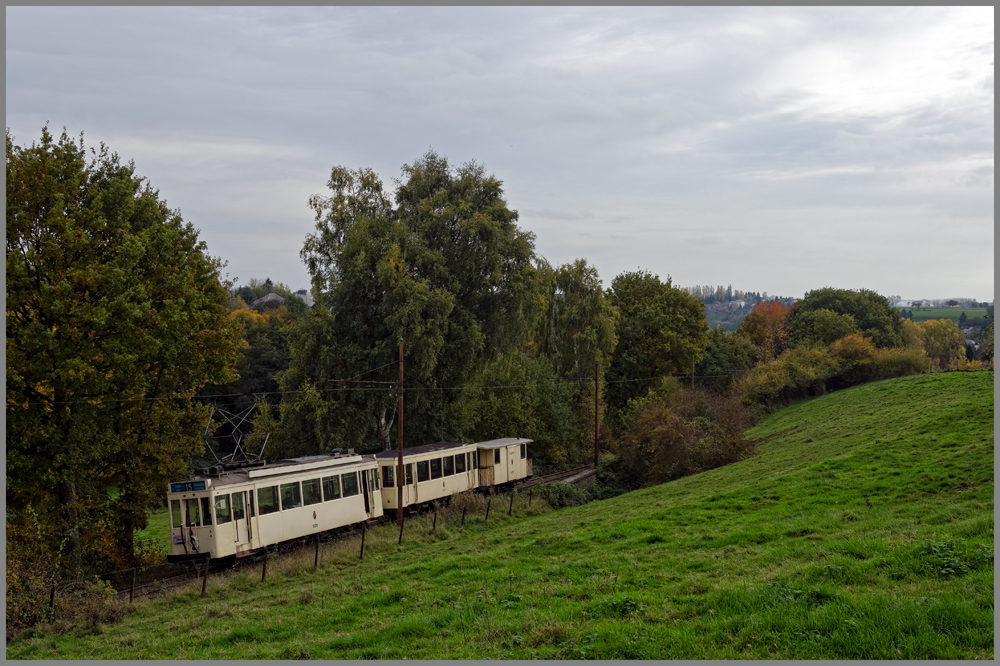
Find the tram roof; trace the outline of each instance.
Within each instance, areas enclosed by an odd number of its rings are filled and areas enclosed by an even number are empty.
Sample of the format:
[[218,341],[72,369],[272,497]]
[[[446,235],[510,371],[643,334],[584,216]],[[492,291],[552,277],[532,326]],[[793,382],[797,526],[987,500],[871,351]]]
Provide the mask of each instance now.
[[[442,451],[471,445],[470,443],[454,442],[439,442],[430,444],[407,448],[402,449],[405,456]],[[375,455],[377,459],[383,460],[389,458],[394,458],[398,456],[398,450],[392,449],[379,452]]]
[[489,440],[476,443],[476,446],[481,449],[494,449],[512,445],[529,443],[534,440],[523,438],[501,438],[499,439]]

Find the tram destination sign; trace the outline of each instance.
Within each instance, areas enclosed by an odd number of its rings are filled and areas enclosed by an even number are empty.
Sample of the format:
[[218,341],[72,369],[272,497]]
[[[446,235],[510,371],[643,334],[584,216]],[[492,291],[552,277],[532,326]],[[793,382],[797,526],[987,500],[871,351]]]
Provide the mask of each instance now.
[[204,490],[206,489],[206,481],[196,481],[192,482],[188,482],[170,483],[170,490],[172,493],[181,492],[186,492]]

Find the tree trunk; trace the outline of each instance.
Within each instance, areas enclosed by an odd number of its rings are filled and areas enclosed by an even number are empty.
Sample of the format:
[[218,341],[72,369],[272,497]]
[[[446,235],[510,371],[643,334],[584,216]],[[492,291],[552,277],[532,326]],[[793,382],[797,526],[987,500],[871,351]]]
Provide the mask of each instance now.
[[69,480],[61,480],[58,485],[58,494],[62,516],[65,526],[67,539],[65,548],[69,558],[69,564],[74,575],[82,569],[82,556],[79,529],[77,499],[75,491],[75,484]]
[[381,414],[377,419],[377,427],[379,440],[382,450],[388,450],[392,449],[392,444],[390,436],[390,432],[395,420],[395,411],[391,417],[388,417],[388,409],[383,407]]

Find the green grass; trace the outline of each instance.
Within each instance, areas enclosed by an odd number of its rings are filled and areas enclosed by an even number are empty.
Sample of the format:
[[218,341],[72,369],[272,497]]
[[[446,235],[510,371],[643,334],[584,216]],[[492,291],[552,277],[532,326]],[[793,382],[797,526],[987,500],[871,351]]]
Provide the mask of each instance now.
[[358,561],[356,539],[331,545],[314,573],[311,550],[272,564],[264,584],[257,569],[210,581],[204,600],[199,585],[164,599],[142,600],[122,623],[61,636],[39,631],[7,643],[6,658],[194,659],[361,658],[816,659],[993,658],[993,373],[953,373],[915,376],[869,384],[799,403],[775,413],[749,432],[760,443],[750,460],[605,501],[555,511],[516,504],[514,517],[506,517],[507,501],[495,500],[487,525],[477,507],[461,528],[455,515],[440,520],[434,533],[427,516],[408,523],[401,548],[391,524],[368,532],[365,559]]
[[939,308],[912,308],[913,312],[913,320],[916,322],[938,319],[950,319],[957,323],[963,311],[969,319],[986,316],[986,308],[964,308],[959,306],[953,308],[949,307]]
[[149,514],[146,528],[142,530],[135,530],[135,538],[143,540],[156,540],[161,541],[165,544],[169,544],[170,534],[169,514],[166,509],[162,509]]

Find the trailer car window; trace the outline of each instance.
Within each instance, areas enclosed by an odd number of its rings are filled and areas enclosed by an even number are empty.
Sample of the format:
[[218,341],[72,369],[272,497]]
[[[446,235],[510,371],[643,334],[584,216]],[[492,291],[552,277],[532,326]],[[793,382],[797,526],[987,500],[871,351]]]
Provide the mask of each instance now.
[[413,485],[413,464],[411,463],[405,465],[405,485]]
[[496,450],[495,448],[494,463],[499,465],[501,456],[499,447]]
[[430,470],[432,479],[436,479],[441,478],[442,474],[441,467],[441,459],[437,458],[430,461]]
[[394,487],[394,471],[393,467],[389,466],[382,466],[382,480],[383,486],[387,488]]
[[417,478],[418,482],[428,481],[430,477],[428,461],[417,461]]
[[310,505],[322,502],[320,482],[319,478],[310,479],[302,481],[302,487],[303,501],[304,505]]
[[526,456],[526,445],[521,443],[520,448],[520,458],[525,460]]
[[470,453],[470,455],[472,459],[472,468],[474,469],[478,469],[478,450],[475,452]]
[[215,498],[215,509],[217,524],[223,524],[231,522],[232,518],[229,501],[229,495],[220,495]]
[[202,506],[203,526],[208,526],[212,524],[212,519],[211,502],[208,497],[202,497],[201,500]]
[[447,476],[453,475],[455,472],[454,456],[448,456],[443,458],[444,475]]
[[171,516],[171,523],[172,527],[183,527],[183,515],[181,508],[180,500],[170,500]]
[[353,472],[351,473],[341,475],[342,482],[343,496],[348,497],[359,494],[359,489],[358,485],[357,472]]
[[466,471],[466,454],[462,453],[455,456],[455,469],[456,473],[462,473]]
[[255,517],[255,509],[254,492],[251,488],[249,491],[249,513],[250,517]]
[[339,476],[331,476],[322,478],[322,482],[324,497],[324,501],[329,501],[340,498],[340,481]]
[[244,497],[242,492],[238,492],[236,493],[232,493],[231,497],[232,501],[232,514],[234,520],[241,520],[245,517],[244,506]]
[[374,484],[375,490],[380,490],[380,484],[378,476],[377,470],[374,469],[370,470],[371,474]]
[[278,490],[277,486],[259,488],[258,493],[258,502],[260,515],[265,515],[279,511],[278,496]]
[[300,486],[298,482],[286,484],[281,484],[281,510],[287,510],[302,507]]

